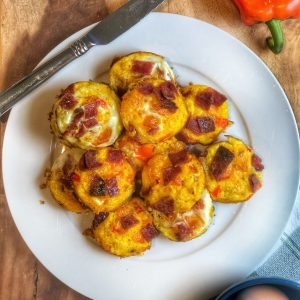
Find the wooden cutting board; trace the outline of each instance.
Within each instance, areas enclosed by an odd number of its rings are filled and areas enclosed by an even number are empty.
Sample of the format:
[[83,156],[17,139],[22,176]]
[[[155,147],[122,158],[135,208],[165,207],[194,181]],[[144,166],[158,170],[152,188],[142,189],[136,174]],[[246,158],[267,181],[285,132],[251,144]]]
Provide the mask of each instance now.
[[[124,0],[70,0],[66,1],[60,0],[0,0],[1,29],[0,34],[0,90],[4,89],[14,82],[30,72],[43,57],[55,46],[73,33],[86,26],[100,20],[128,1]],[[283,53],[277,56],[267,49],[264,43],[265,38],[268,34],[266,26],[261,24],[248,28],[241,23],[238,12],[230,0],[169,0],[159,9],[161,11],[190,16],[213,24],[228,32],[242,41],[260,57],[271,69],[282,85],[289,99],[295,113],[299,127],[300,117],[300,20],[286,20],[283,25],[287,42]],[[8,208],[4,193],[3,185],[1,180],[0,187],[0,299],[39,299],[44,300],[51,299],[86,299],[59,281],[42,266],[32,254],[22,239],[15,226]],[[1,144],[1,150],[5,126],[5,118],[0,124]]]

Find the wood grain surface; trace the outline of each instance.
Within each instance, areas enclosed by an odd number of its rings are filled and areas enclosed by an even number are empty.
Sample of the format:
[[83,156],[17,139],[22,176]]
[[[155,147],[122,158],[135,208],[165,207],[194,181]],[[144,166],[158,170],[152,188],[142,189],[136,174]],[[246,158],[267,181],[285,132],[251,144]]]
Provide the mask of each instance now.
[[[100,20],[124,4],[127,0],[67,0],[0,0],[0,16],[1,20],[0,41],[0,90],[4,89],[31,71],[36,65],[51,49],[70,35],[83,27]],[[194,17],[215,25],[230,33],[242,41],[260,57],[270,68],[283,86],[293,108],[299,127],[300,117],[300,20],[286,20],[283,25],[287,42],[283,53],[276,56],[265,47],[264,40],[268,34],[266,26],[262,23],[248,28],[241,23],[238,12],[230,0],[169,0],[158,10]],[[86,298],[66,286],[47,271],[32,254],[22,239],[13,221],[6,202],[1,175],[0,191],[0,299],[60,299],[69,300]],[[3,118],[1,124],[1,150],[6,118]]]

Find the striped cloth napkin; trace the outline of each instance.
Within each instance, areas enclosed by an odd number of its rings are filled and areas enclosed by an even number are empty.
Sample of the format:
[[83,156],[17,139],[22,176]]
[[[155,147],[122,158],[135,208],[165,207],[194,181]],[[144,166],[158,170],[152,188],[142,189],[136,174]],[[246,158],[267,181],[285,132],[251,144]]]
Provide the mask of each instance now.
[[290,219],[286,228],[279,241],[278,241],[276,249],[264,263],[257,268],[257,270],[250,274],[249,278],[266,277],[281,277],[292,280],[300,282],[300,187],[299,187],[295,206]]

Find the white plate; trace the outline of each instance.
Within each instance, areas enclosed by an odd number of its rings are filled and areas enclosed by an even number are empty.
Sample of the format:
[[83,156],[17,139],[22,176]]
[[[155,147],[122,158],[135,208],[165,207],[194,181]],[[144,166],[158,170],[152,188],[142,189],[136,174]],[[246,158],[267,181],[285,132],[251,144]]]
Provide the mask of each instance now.
[[[297,127],[288,101],[278,82],[261,60],[240,42],[226,33],[210,25],[191,18],[170,14],[152,13],[149,17],[110,44],[93,48],[90,52],[66,67],[16,106],[11,112],[6,131],[3,152],[3,168],[5,189],[10,209],[17,226],[27,244],[39,260],[56,276],[72,288],[93,299],[189,299],[194,297],[205,299],[215,294],[229,284],[246,276],[266,257],[283,230],[292,209],[298,184],[299,172],[299,149]],[[187,243],[177,243],[161,238],[155,239],[152,249],[143,256],[121,259],[105,253],[81,234],[86,224],[80,217],[66,212],[53,202],[48,192],[39,188],[44,168],[49,165],[51,138],[47,116],[56,95],[70,83],[81,80],[93,79],[108,69],[113,58],[136,50],[145,50],[159,53],[167,57],[174,66],[182,84],[193,82],[210,84],[225,94],[230,98],[230,118],[236,123],[226,132],[241,138],[253,146],[265,164],[263,188],[247,203],[240,205],[217,205],[214,223],[204,236]],[[60,51],[88,30],[88,27],[72,36],[54,49],[45,59],[49,58]],[[39,200],[47,200],[46,205],[40,205]]]

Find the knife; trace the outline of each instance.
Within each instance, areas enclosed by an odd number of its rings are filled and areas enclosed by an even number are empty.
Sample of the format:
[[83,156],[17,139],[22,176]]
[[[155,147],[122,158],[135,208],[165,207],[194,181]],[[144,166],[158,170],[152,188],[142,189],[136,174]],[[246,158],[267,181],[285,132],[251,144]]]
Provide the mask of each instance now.
[[84,36],[76,41],[68,48],[53,58],[43,64],[37,68],[30,74],[14,84],[6,90],[0,94],[0,117],[26,95],[32,91],[69,63],[84,54],[95,45],[104,45],[108,44],[137,23],[154,9],[166,0],[129,0],[126,4],[99,23]]

